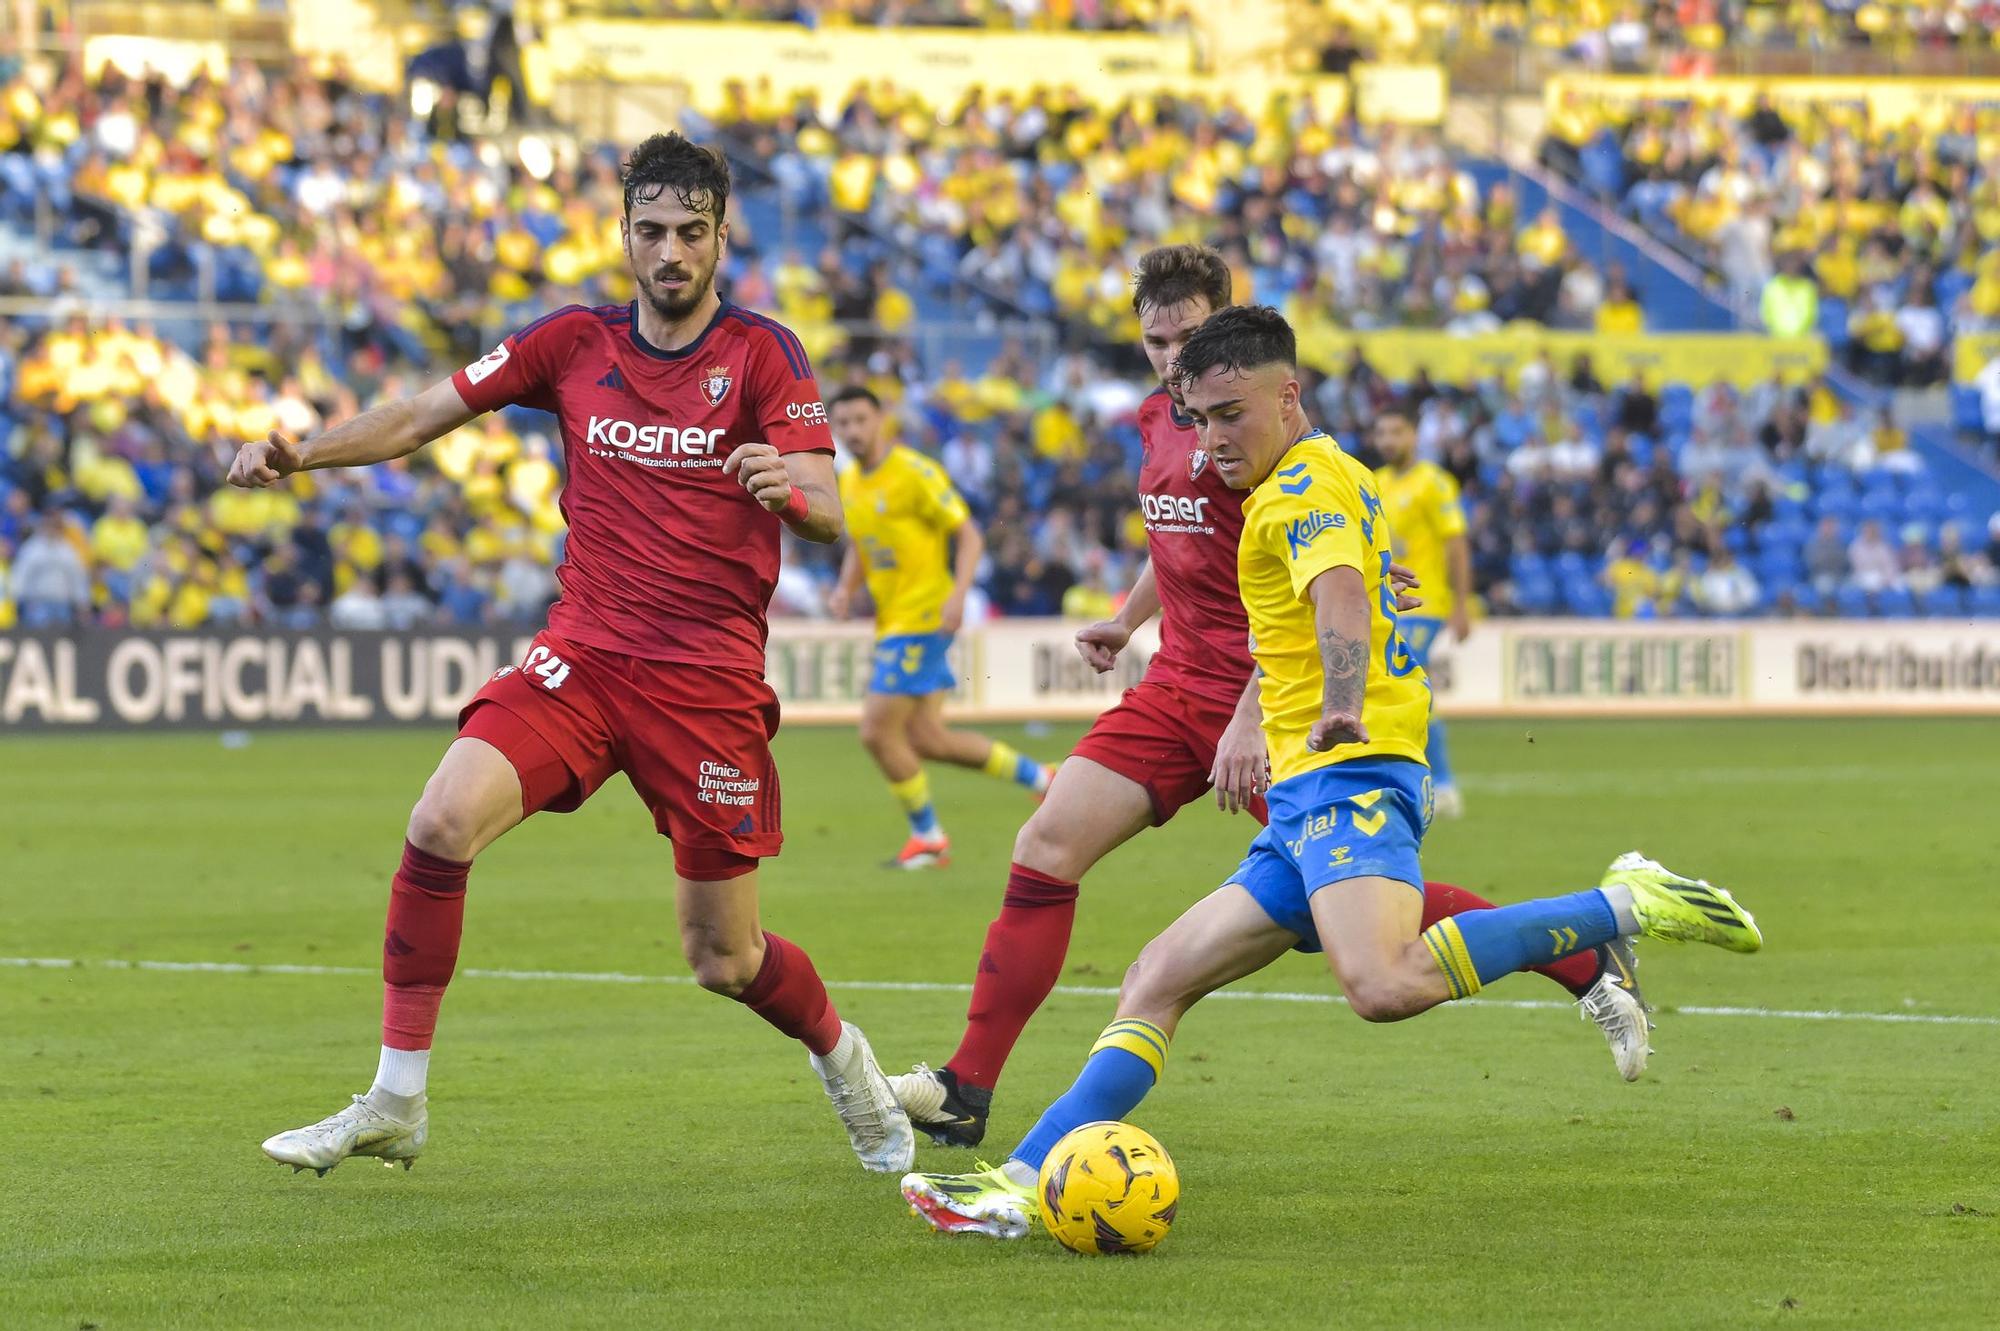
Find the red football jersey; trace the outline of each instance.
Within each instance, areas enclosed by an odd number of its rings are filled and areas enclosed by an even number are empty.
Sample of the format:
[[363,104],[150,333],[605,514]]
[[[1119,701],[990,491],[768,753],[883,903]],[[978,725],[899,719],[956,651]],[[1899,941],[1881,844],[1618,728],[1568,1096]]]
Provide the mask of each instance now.
[[768,607],[780,566],[780,519],[760,506],[721,466],[738,444],[764,441],[784,453],[833,450],[827,413],[803,348],[789,329],[725,301],[707,328],[687,347],[669,351],[653,347],[638,334],[634,306],[566,307],[530,324],[452,378],[466,405],[484,413],[514,403],[556,414],[568,471],[559,506],[569,526],[565,558],[557,573],[563,594],[549,615],[549,629],[567,639],[645,659],[764,670]]
[[1235,702],[1252,673],[1247,617],[1238,593],[1237,552],[1243,526],[1242,508],[1248,493],[1231,490],[1211,465],[1192,424],[1179,415],[1165,389],[1158,389],[1143,401],[1138,412],[1144,455],[1138,484],[1151,558],[1162,608],[1161,647],[1149,665],[1147,677],[1203,696]]

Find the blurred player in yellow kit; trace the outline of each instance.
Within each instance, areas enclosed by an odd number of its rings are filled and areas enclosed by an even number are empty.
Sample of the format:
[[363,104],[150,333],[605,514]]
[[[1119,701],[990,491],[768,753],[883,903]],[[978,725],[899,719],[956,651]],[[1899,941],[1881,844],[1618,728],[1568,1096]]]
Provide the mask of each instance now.
[[941,715],[944,699],[957,682],[947,655],[984,551],[982,534],[947,475],[931,459],[888,440],[879,400],[867,389],[853,385],[836,394],[831,405],[832,433],[854,462],[839,479],[851,540],[829,608],[835,619],[845,618],[864,583],[874,604],[877,640],[861,724],[861,737],[909,818],[910,837],[892,864],[909,870],[948,863],[950,845],[932,803],[922,760],[943,761],[1014,781],[1039,796],[1049,788],[1050,769],[999,741],[944,725]]
[[[1423,592],[1422,614],[1403,614],[1400,627],[1410,655],[1428,673],[1433,647],[1448,624],[1456,641],[1463,643],[1471,632],[1470,607],[1472,587],[1466,525],[1457,480],[1437,464],[1417,459],[1414,422],[1407,407],[1393,406],[1379,414],[1374,425],[1374,443],[1385,463],[1373,475],[1393,532],[1396,559],[1414,572]],[[1454,817],[1463,813],[1463,803],[1450,767],[1444,723],[1434,715],[1430,719],[1425,753],[1434,785],[1435,811],[1439,816]]]

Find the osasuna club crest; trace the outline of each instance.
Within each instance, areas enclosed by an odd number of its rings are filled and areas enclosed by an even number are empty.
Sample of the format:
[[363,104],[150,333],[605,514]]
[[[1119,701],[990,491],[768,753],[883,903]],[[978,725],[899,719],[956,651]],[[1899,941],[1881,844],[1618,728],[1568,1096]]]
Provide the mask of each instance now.
[[733,382],[729,367],[719,365],[707,368],[700,382],[700,386],[705,398],[711,406],[719,405],[728,392]]
[[1191,481],[1198,479],[1209,464],[1210,456],[1203,450],[1195,450],[1190,453],[1188,463],[1189,477]]

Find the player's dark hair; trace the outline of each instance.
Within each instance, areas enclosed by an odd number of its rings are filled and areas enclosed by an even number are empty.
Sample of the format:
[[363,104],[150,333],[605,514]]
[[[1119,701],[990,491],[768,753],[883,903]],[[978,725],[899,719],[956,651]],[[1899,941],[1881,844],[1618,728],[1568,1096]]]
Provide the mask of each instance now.
[[1213,313],[1231,305],[1235,279],[1222,255],[1210,247],[1189,244],[1156,247],[1142,256],[1133,274],[1133,312],[1143,315],[1147,309],[1170,308],[1196,298],[1204,299]]
[[1396,417],[1413,426],[1417,423],[1418,414],[1410,400],[1404,397],[1396,397],[1375,411],[1376,421],[1389,417]]
[[882,407],[878,396],[866,386],[858,384],[849,384],[837,391],[827,404],[829,409],[846,402],[857,401],[864,401],[879,411]]
[[1241,373],[1276,364],[1297,365],[1296,334],[1284,316],[1271,306],[1235,306],[1217,312],[1199,326],[1186,340],[1171,371],[1181,385],[1191,384],[1218,367]]
[[678,132],[656,133],[639,144],[620,169],[627,215],[634,203],[649,204],[668,191],[689,211],[709,214],[718,224],[723,220],[731,187],[730,171],[725,156],[717,149],[694,143]]

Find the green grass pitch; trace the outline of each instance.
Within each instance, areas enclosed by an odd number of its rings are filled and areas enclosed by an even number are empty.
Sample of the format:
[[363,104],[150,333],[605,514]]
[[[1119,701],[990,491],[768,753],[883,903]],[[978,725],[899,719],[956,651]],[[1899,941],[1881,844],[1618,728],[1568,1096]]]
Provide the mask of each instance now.
[[[362,974],[0,967],[0,1328],[657,1326],[666,1327],[1993,1326],[2000,1304],[2000,933],[1993,872],[1996,723],[1861,721],[1457,724],[1453,736],[1471,814],[1431,834],[1427,870],[1505,900],[1593,884],[1610,857],[1633,846],[1735,889],[1765,927],[1767,951],[1751,958],[1641,944],[1642,976],[1661,1009],[1651,1072],[1636,1086],[1618,1082],[1600,1037],[1570,1009],[1474,1003],[1375,1028],[1328,1004],[1212,1000],[1184,1023],[1162,1086],[1136,1116],[1177,1158],[1185,1194],[1175,1234],[1143,1260],[1074,1259],[1040,1235],[1015,1246],[933,1236],[905,1212],[891,1180],[859,1171],[801,1053],[745,1011],[686,985],[673,923],[668,852],[621,781],[576,816],[542,818],[498,844],[474,872],[462,966],[565,975],[460,979],[447,998],[432,1080],[432,1147],[412,1173],[352,1161],[321,1180],[264,1161],[261,1138],[332,1111],[373,1073],[382,909],[405,814],[445,739],[437,734],[270,734],[231,750],[211,736],[0,740],[0,955],[359,968]],[[900,818],[849,730],[793,730],[780,739],[789,847],[765,876],[765,923],[803,943],[891,1069],[949,1054],[966,1004],[962,992],[841,987],[841,981],[963,983],[997,899],[1025,799],[1014,789],[954,771],[933,778],[958,859],[948,871],[902,877],[876,867],[901,842]],[[1139,944],[1233,868],[1253,825],[1200,807],[1130,845],[1086,881],[1065,986],[1112,986]],[[1067,1080],[1112,1007],[1101,994],[1053,997],[1008,1070],[989,1142],[996,1160]],[[1331,994],[1318,959],[1294,956],[1242,987]],[[1563,996],[1530,975],[1487,991],[1515,1003]],[[923,1147],[919,1167],[970,1166],[971,1156]],[[1014,739],[1053,758],[1073,730]],[[1831,1019],[1677,1008],[1827,1010]],[[581,980],[602,972],[676,979],[649,985]]]

